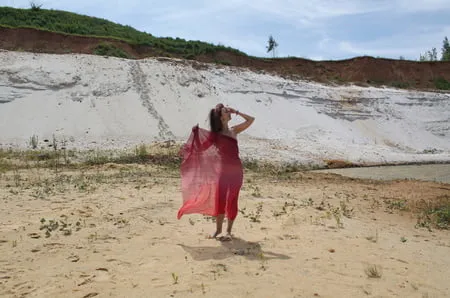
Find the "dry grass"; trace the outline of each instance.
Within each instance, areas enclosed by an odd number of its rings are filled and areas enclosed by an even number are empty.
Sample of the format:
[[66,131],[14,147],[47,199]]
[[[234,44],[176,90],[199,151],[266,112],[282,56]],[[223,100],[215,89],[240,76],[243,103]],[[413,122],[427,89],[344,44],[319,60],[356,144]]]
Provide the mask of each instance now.
[[[52,143],[46,148],[24,150],[0,149],[0,175],[6,182],[5,186],[9,188],[12,194],[19,193],[18,187],[33,187],[31,196],[42,199],[46,198],[57,193],[62,193],[72,187],[80,191],[89,193],[94,191],[101,184],[107,184],[113,181],[131,179],[139,180],[151,175],[148,171],[138,167],[130,167],[131,165],[154,166],[153,170],[175,177],[179,175],[179,168],[181,161],[179,153],[181,145],[173,142],[152,143],[148,145],[144,144],[125,150],[95,150],[79,151],[66,149],[65,141],[60,142],[54,138]],[[450,228],[450,196],[443,195],[433,200],[408,201],[410,200],[393,196],[382,197],[387,213],[406,212],[411,212],[417,216],[417,227],[431,229],[431,228],[446,229]],[[284,164],[253,160],[243,160],[243,164],[247,173],[245,187],[251,191],[251,195],[255,198],[263,198],[265,194],[261,185],[252,180],[252,177],[266,177],[276,181],[303,181],[307,168],[297,164]],[[319,224],[325,219],[334,219],[337,228],[344,228],[344,219],[351,219],[354,215],[355,211],[348,198],[340,200],[336,205],[322,203],[315,208],[326,213],[315,217],[315,222]],[[277,217],[288,213],[288,207],[292,211],[303,204],[285,201],[281,209],[273,212],[273,216]],[[55,174],[42,179],[42,175],[37,175],[38,179],[32,180],[24,174],[28,171],[37,171],[46,169],[51,171]],[[244,216],[255,222],[260,222],[262,206],[253,211],[241,210]],[[327,160],[328,167],[348,167],[354,165],[345,161],[337,160]],[[381,206],[377,198],[372,198],[372,209],[375,210]],[[30,138],[30,147],[36,148],[37,139]],[[113,173],[105,174],[104,169],[117,169]],[[311,198],[305,205],[312,206]]]
[[370,278],[381,278],[382,274],[381,269],[381,267],[376,265],[368,265],[365,270],[366,275]]

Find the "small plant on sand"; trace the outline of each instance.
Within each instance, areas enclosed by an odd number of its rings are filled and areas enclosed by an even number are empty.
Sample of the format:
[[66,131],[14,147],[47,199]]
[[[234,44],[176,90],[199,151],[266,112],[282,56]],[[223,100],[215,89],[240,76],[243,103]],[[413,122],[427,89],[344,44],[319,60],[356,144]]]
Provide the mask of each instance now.
[[32,149],[37,149],[38,145],[38,136],[34,135],[31,137],[30,138],[29,144]]
[[257,197],[261,197],[261,195],[260,188],[257,186],[252,186],[253,192],[252,191],[252,196]]
[[276,217],[287,214],[289,210],[288,210],[290,206],[290,211],[292,211],[298,207],[294,200],[290,203],[286,201],[285,201],[284,205],[283,205],[281,210],[279,211],[273,210],[272,213],[274,217]]
[[344,216],[348,218],[351,218],[353,214],[353,208],[350,209],[347,205],[345,201],[340,201],[340,205],[342,210],[343,217]]
[[301,204],[302,207],[309,207],[313,206],[313,202],[314,203],[312,198],[310,198],[306,200],[306,199],[303,200]]
[[6,172],[11,170],[13,167],[12,163],[6,160],[7,159],[0,156],[0,173]]
[[253,222],[260,222],[260,219],[262,211],[262,203],[258,203],[256,209],[255,214],[253,214],[250,216],[250,220]]
[[339,229],[344,227],[342,222],[342,218],[341,211],[339,207],[331,207],[330,205],[330,211],[328,211],[330,215],[331,214],[332,215],[336,222],[336,227]]
[[388,212],[393,213],[394,210],[405,211],[407,211],[408,210],[407,203],[405,200],[392,199],[390,200],[385,200],[384,203],[386,204],[388,211]]
[[212,267],[211,274],[212,272],[214,276],[214,280],[216,280],[218,279],[216,278],[221,276],[223,272],[227,272],[228,270],[227,266],[224,264],[219,263],[217,264],[213,264]]
[[82,222],[78,221],[73,225],[72,223],[67,223],[67,216],[63,215],[62,215],[60,220],[47,220],[44,218],[41,219],[40,222],[41,223],[40,230],[45,230],[45,237],[48,238],[50,237],[52,233],[56,231],[60,231],[64,236],[67,236],[72,235],[72,228],[74,228],[78,232],[81,228],[81,223]]
[[251,222],[261,222],[260,219],[260,218],[262,211],[262,203],[258,203],[255,211],[247,214],[246,212],[246,208],[239,209],[239,211],[243,216],[245,218],[249,218]]
[[173,284],[178,284],[178,280],[179,278],[177,274],[176,273],[172,273]]
[[265,271],[267,270],[266,263],[267,265],[267,260],[263,252],[260,252],[258,255],[260,262],[261,266],[260,267],[261,270]]
[[40,230],[45,230],[45,234],[46,238],[50,237],[52,232],[58,229],[59,228],[59,224],[58,221],[53,220],[49,220],[48,223],[45,218],[42,218],[40,222],[41,222],[42,226],[41,224]]
[[381,272],[381,268],[379,266],[375,265],[369,265],[365,270],[366,275],[370,278],[381,278],[382,274]]
[[204,283],[201,284],[202,294],[205,295],[206,293],[206,288],[204,284]]
[[16,187],[19,187],[21,184],[21,176],[17,167],[14,167],[14,173],[13,177],[14,181]]
[[142,144],[138,146],[136,146],[135,151],[135,153],[136,157],[142,160],[146,160],[147,159],[149,154],[145,145],[146,144]]
[[450,229],[450,196],[443,196],[438,198],[433,202],[428,202],[422,201],[421,204],[423,206],[419,207],[422,210],[419,214],[416,226],[416,228],[427,228],[430,232],[432,227],[439,229]]
[[370,208],[374,210],[379,208],[381,207],[381,203],[377,200],[378,199],[372,198],[372,200]]

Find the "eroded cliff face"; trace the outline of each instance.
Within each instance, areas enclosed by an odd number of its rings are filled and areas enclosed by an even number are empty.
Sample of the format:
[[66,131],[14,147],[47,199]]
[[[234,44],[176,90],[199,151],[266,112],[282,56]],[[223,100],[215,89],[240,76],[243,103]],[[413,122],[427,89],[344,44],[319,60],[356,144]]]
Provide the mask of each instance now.
[[[221,67],[173,59],[152,58],[140,60],[131,60],[76,54],[59,55],[12,52],[2,51],[0,55],[0,146],[27,147],[31,136],[36,135],[41,140],[55,138],[67,140],[67,146],[73,148],[120,148],[156,141],[173,140],[182,142],[187,138],[195,124],[207,128],[208,111],[219,101],[256,117],[255,123],[240,137],[241,155],[255,158],[313,163],[327,159],[341,159],[360,163],[441,161],[450,160],[450,94],[399,90],[383,88],[348,86],[334,87],[311,82],[290,80],[275,76],[232,67]],[[231,123],[236,123],[241,119],[235,118]]]

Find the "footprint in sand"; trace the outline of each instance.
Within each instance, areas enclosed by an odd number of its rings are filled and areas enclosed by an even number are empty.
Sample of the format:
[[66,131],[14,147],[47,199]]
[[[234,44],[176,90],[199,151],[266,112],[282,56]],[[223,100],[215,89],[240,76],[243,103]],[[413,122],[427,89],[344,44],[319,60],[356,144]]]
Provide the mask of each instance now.
[[96,269],[95,281],[100,282],[102,282],[110,280],[111,277],[110,276],[108,269],[104,268],[100,268]]
[[93,282],[103,282],[107,281],[111,279],[111,277],[107,268],[97,268],[94,274],[88,275],[83,274],[80,277],[86,278],[77,285],[79,286],[83,286],[89,284]]
[[77,255],[70,255],[67,259],[71,262],[78,262],[80,259],[81,258]]

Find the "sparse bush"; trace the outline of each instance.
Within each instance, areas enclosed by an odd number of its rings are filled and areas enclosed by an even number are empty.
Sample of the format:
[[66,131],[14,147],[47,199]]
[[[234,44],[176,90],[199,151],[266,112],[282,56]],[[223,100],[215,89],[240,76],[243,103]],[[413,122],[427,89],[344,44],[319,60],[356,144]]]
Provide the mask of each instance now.
[[450,82],[441,77],[437,79],[436,79],[434,83],[435,83],[435,87],[440,90],[450,90]]
[[418,219],[416,227],[428,228],[426,229],[431,230],[432,226],[438,229],[450,229],[450,196],[444,196],[437,199],[434,203],[430,202],[422,202],[421,211],[418,217]]
[[101,43],[94,49],[93,54],[97,55],[106,56],[110,56],[122,58],[131,58],[131,56],[127,53],[121,49],[109,43]]
[[411,87],[410,83],[406,82],[392,82],[391,85],[393,87],[401,89],[406,89],[410,87]]
[[218,64],[224,65],[227,66],[231,66],[232,64],[230,61],[226,60],[215,60],[214,62]]
[[30,145],[32,149],[37,149],[38,145],[38,136],[34,135],[31,137],[30,138]]

